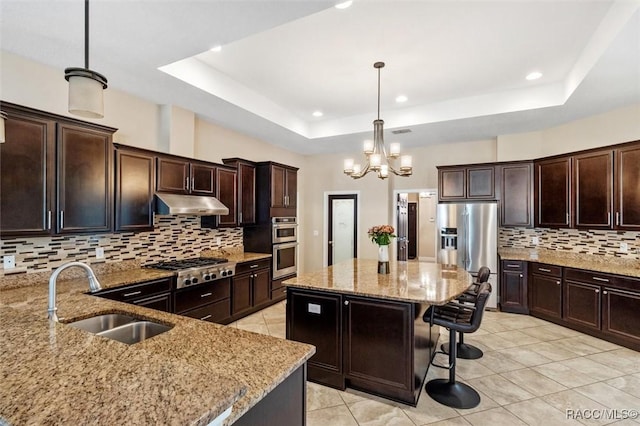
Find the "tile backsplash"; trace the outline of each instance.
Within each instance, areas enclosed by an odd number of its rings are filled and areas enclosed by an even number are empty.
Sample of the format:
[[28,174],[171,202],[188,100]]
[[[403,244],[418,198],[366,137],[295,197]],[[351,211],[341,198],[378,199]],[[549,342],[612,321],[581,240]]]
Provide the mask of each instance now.
[[[80,261],[93,264],[119,262],[133,259],[142,265],[162,260],[179,259],[199,256],[202,250],[209,249],[239,247],[243,244],[243,228],[206,229],[200,227],[200,217],[187,215],[175,216],[156,215],[154,220],[155,230],[147,232],[130,232],[102,234],[9,239],[0,241],[0,257],[14,254],[16,262],[15,269],[5,271],[0,261],[0,276],[15,273],[31,273],[49,271],[69,261]],[[96,259],[95,249],[99,247],[104,249],[104,259]]]
[[[499,248],[531,249],[546,249],[629,259],[640,259],[640,233],[627,231],[581,230],[574,229],[520,228],[499,228]],[[627,248],[626,253],[622,250],[621,245],[626,244]],[[537,245],[533,241],[535,236],[539,239]]]

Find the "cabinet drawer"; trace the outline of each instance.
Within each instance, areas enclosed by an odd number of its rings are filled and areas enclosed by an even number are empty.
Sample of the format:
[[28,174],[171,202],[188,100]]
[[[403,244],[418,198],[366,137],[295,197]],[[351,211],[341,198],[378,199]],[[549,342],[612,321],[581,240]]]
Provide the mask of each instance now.
[[221,322],[228,319],[230,316],[230,299],[225,299],[220,301],[210,304],[182,313],[182,315],[192,318],[194,318],[210,322]]
[[580,270],[567,268],[565,272],[565,277],[567,280],[571,280],[598,285],[610,286],[630,290],[640,291],[640,280],[628,277],[617,276],[604,273],[585,270]]
[[502,260],[502,265],[503,271],[507,271],[520,272],[524,271],[525,263],[524,261],[523,261]]
[[262,259],[250,262],[237,263],[236,268],[236,275],[257,270],[265,268],[269,268],[271,264],[271,259],[269,258],[267,259]]
[[229,298],[230,294],[230,278],[225,278],[227,279],[218,280],[211,283],[195,286],[191,288],[180,290],[176,292],[176,298],[175,302],[176,306],[176,313],[182,313],[193,308],[204,305],[224,299]]
[[530,272],[535,274],[539,274],[546,275],[554,277],[558,277],[558,278],[562,276],[562,267],[534,262],[530,264]]
[[96,294],[97,296],[120,301],[129,302],[133,300],[143,299],[148,296],[159,293],[170,292],[173,286],[174,277],[170,277],[137,284],[103,291]]

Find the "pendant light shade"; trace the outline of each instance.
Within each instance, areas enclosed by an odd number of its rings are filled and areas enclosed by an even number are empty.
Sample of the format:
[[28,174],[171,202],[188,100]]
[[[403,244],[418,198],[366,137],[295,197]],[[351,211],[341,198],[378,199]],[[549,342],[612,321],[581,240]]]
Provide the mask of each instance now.
[[107,80],[105,76],[89,69],[89,0],[85,0],[85,68],[65,68],[65,78],[69,83],[69,88],[68,111],[73,114],[89,118],[104,118],[104,109],[103,92],[107,87]]
[[4,143],[6,140],[5,126],[5,122],[7,118],[7,114],[1,111],[0,112],[0,143]]

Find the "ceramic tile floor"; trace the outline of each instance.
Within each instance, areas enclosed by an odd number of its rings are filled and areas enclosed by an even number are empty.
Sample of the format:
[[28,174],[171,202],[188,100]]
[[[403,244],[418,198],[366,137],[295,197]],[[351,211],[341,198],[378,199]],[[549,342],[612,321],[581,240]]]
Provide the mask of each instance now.
[[[457,377],[472,386],[480,393],[482,400],[478,407],[468,410],[453,409],[435,402],[423,390],[416,408],[348,389],[344,392],[309,382],[307,389],[307,426],[386,425],[402,426],[439,425],[533,425],[640,425],[640,416],[634,419],[624,418],[625,410],[640,410],[640,353],[533,317],[489,311],[485,313],[480,330],[465,337],[466,341],[479,347],[485,352],[480,360],[458,360]],[[285,302],[281,302],[234,323],[229,326],[285,338]],[[447,376],[447,371],[431,367],[427,379]],[[570,409],[582,417],[577,419],[568,418],[567,413]],[[446,329],[442,331],[441,341],[447,341]],[[447,362],[443,357],[439,362]]]

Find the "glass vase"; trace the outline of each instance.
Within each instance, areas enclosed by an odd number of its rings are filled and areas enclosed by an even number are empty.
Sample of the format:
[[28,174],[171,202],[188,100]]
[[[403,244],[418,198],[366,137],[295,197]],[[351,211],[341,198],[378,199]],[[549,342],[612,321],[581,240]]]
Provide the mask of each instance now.
[[378,274],[390,274],[389,263],[389,245],[380,245],[378,249]]

